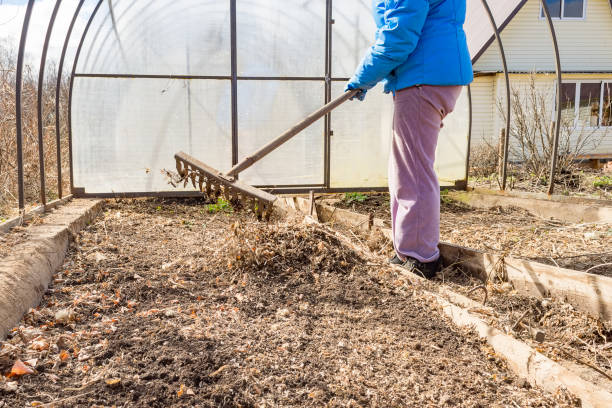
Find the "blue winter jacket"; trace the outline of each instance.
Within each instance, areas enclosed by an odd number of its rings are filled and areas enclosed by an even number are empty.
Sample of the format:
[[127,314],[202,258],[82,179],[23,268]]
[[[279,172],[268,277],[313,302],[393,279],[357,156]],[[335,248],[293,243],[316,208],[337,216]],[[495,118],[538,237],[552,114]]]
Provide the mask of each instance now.
[[467,85],[473,81],[473,72],[465,34],[463,27],[466,11],[466,0],[373,0],[373,13],[378,28],[375,43],[369,50],[347,86],[348,89],[370,89],[383,80],[386,93],[417,85]]

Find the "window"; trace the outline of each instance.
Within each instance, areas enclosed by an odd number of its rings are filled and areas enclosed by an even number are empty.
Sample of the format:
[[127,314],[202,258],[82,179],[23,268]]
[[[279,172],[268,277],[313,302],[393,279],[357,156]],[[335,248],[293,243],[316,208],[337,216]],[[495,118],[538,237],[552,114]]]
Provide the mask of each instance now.
[[564,82],[561,89],[562,117],[562,121],[568,121],[572,124],[579,127],[588,127],[593,128],[601,126],[612,126],[612,82]]
[[[586,4],[586,0],[546,0],[552,19],[583,19],[585,16]],[[545,18],[545,15],[543,7],[541,7],[541,18]]]
[[603,98],[602,105],[602,120],[601,122],[602,126],[612,126],[612,82],[604,83],[603,86],[604,90],[602,100]]
[[578,113],[578,122],[580,126],[591,127],[597,127],[599,123],[600,100],[601,96],[601,83],[581,83],[580,87]]

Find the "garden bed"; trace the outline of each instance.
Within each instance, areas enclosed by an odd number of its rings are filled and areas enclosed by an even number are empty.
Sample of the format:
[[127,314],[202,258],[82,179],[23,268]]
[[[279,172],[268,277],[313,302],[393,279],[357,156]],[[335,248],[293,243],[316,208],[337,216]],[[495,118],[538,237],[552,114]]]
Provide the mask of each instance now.
[[[585,223],[575,224],[537,217],[520,208],[508,208],[476,209],[453,200],[442,194],[440,232],[442,241],[475,249],[531,260],[564,268],[593,273],[612,277],[612,223]],[[359,194],[363,201],[359,201],[353,196],[338,195],[334,198],[327,197],[324,201],[338,207],[365,214],[372,214],[389,224],[390,216],[388,194],[381,193]]]
[[503,362],[476,335],[456,329],[432,307],[422,294],[386,266],[370,264],[342,243],[327,228],[282,218],[263,225],[241,211],[209,213],[202,201],[129,200],[109,202],[103,215],[77,237],[74,246],[40,307],[31,311],[0,349],[0,370],[10,372],[17,359],[26,363],[21,369],[31,374],[0,379],[0,407],[52,404],[56,406],[126,405],[137,406],[407,406],[414,405],[453,406],[576,406],[577,402],[564,393],[546,395],[509,373]]

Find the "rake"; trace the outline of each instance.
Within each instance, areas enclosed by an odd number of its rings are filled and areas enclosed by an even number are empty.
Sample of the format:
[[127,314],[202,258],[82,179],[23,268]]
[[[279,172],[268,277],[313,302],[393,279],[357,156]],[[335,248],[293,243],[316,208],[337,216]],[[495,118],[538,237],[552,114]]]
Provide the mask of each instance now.
[[268,218],[273,204],[277,197],[265,191],[238,180],[239,174],[257,162],[342,104],[356,95],[360,90],[352,90],[338,97],[307,117],[297,124],[234,166],[226,174],[183,152],[175,154],[177,172],[186,185],[190,179],[194,187],[205,193],[210,198],[216,198],[223,195],[228,201],[236,199],[245,204],[250,204],[258,218]]

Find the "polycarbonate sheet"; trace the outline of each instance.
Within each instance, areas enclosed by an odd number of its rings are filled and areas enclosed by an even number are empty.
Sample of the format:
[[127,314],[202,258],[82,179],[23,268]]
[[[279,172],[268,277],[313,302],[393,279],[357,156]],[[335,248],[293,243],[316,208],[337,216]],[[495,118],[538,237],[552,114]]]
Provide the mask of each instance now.
[[[324,81],[239,81],[238,88],[239,159],[243,159],[266,144],[322,106],[324,102]],[[322,184],[324,180],[324,120],[319,120],[240,175],[242,179],[253,185],[285,185]]]
[[242,76],[296,76],[323,77],[325,73],[325,37],[326,31],[325,20],[326,0],[285,0],[281,2],[266,0],[237,0],[237,40],[238,74]]
[[351,77],[368,49],[374,42],[376,30],[376,26],[372,15],[371,0],[333,0],[333,16],[335,23],[333,26],[333,45],[332,68],[333,76],[338,78]]
[[95,18],[85,43],[77,71],[78,73],[119,74],[229,76],[231,72],[230,57],[230,1],[172,0],[113,0],[104,2]]
[[183,151],[222,171],[231,168],[231,112],[230,82],[225,80],[199,80],[76,78],[72,105],[74,168],[75,186],[85,188],[87,193],[172,191],[161,171],[165,169],[171,170],[175,168],[174,153]]
[[[331,141],[331,171],[330,182],[332,188],[365,187],[387,187],[387,164],[392,134],[393,104],[392,96],[384,94],[380,85],[369,91],[364,101],[349,101],[335,110],[331,115],[331,127],[333,134]],[[341,95],[345,84],[341,82],[334,82],[332,88],[332,97]]]
[[435,168],[441,185],[451,185],[460,180],[465,180],[469,130],[469,104],[468,100],[467,87],[464,87],[455,106],[455,110],[444,119],[437,146]]

